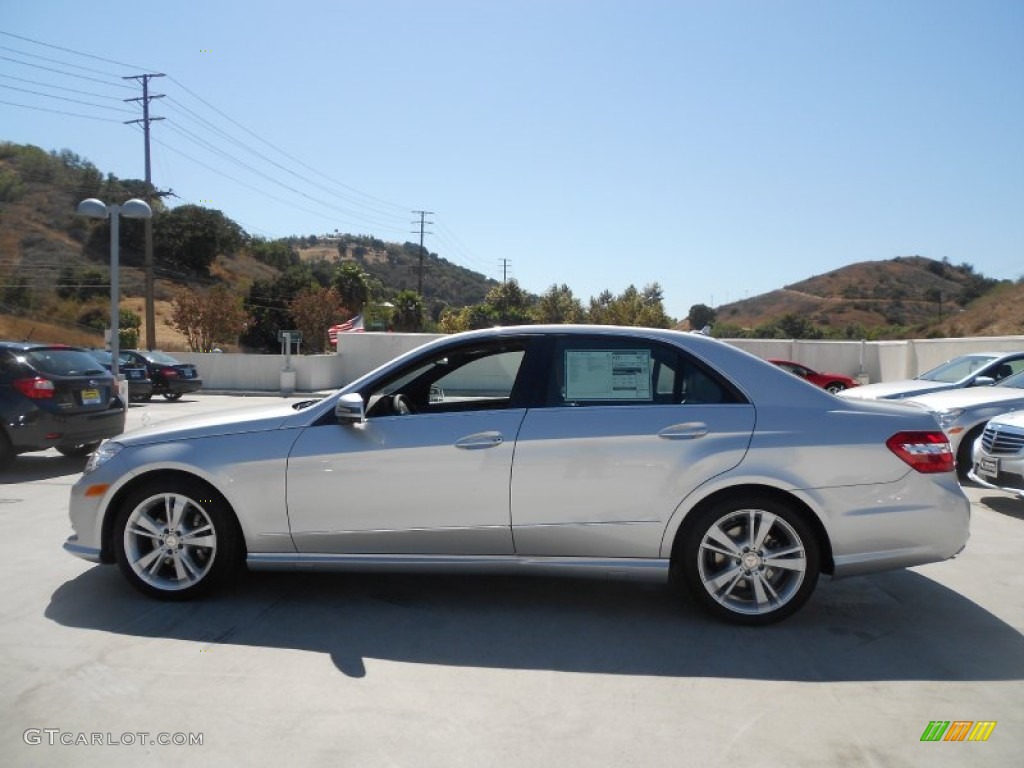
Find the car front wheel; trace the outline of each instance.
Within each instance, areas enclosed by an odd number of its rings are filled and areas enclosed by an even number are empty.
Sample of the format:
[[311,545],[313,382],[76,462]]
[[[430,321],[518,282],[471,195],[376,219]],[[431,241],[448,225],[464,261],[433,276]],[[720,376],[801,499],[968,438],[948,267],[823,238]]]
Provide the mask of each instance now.
[[79,457],[87,455],[95,451],[100,444],[99,441],[69,446],[60,446],[55,449],[64,456],[73,457]]
[[229,574],[238,562],[240,542],[232,511],[224,498],[210,487],[197,481],[183,480],[164,480],[144,486],[129,494],[120,508],[113,534],[116,558],[121,571],[132,585],[147,595],[170,600],[182,600],[195,597],[205,592]]
[[721,501],[700,512],[685,534],[676,567],[681,568],[684,581],[695,600],[713,615],[739,624],[762,625],[782,620],[795,612],[807,601],[817,582],[820,557],[818,541],[810,527],[790,505],[768,497],[750,496]]
[[181,399],[182,393],[165,392],[163,395],[164,398],[169,401],[175,401]]
[[829,393],[836,394],[841,392],[847,388],[846,385],[841,382],[830,382],[825,388]]

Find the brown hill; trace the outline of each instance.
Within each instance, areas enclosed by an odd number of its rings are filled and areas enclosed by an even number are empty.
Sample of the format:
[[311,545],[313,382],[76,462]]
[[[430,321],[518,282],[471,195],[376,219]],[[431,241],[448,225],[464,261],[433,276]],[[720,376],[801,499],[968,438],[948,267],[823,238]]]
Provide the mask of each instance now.
[[893,337],[942,335],[954,328],[970,329],[969,335],[996,333],[1021,333],[1024,329],[1010,301],[995,300],[979,305],[980,299],[998,288],[997,297],[1009,296],[1015,286],[978,275],[970,264],[955,265],[918,256],[881,261],[859,262],[758,296],[717,307],[717,327],[724,330],[765,329],[787,316],[805,318],[825,335],[856,334],[884,329],[882,335]]

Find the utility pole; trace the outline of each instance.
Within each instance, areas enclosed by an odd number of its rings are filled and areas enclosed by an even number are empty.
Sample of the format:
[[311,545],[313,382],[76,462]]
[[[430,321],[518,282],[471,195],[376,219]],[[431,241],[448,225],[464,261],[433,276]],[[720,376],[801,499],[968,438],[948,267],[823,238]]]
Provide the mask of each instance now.
[[501,261],[502,263],[503,277],[502,281],[504,285],[507,281],[507,273],[510,260],[506,258],[502,258]]
[[[153,233],[153,225],[151,217],[144,220],[144,232],[145,242],[144,265],[146,348],[152,350],[156,345],[155,322],[154,284]],[[123,77],[122,79],[134,79],[142,81],[143,96],[131,99],[125,99],[125,101],[141,101],[143,108],[143,118],[139,120],[125,121],[127,124],[142,123],[144,131],[146,202],[152,207],[153,190],[151,177],[150,122],[165,119],[161,117],[149,117],[149,100],[163,97],[163,94],[150,96],[148,88],[150,78],[166,76],[162,73],[155,73]]]
[[[434,223],[425,221],[425,215],[431,215],[435,212],[420,210],[415,210],[413,213],[419,214],[419,243],[420,247],[419,262],[418,287],[417,292],[422,298],[423,294],[424,247],[424,243],[425,225]],[[413,221],[414,224],[418,222]]]

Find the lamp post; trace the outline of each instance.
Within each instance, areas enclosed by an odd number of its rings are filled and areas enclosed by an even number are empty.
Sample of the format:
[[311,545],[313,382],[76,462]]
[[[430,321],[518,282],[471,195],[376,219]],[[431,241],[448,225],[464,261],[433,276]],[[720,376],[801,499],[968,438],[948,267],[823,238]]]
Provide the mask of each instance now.
[[131,199],[120,205],[114,204],[108,205],[95,198],[90,198],[80,202],[76,210],[77,214],[100,219],[110,218],[111,226],[110,257],[110,281],[111,321],[110,325],[111,371],[115,378],[119,377],[119,217],[148,219],[152,217],[152,210],[146,202],[137,198]]

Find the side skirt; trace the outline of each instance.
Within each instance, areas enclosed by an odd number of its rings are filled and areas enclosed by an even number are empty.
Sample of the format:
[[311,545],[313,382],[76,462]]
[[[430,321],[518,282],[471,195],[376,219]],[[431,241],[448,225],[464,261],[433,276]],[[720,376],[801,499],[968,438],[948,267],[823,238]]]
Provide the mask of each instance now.
[[321,571],[407,573],[472,573],[496,575],[527,575],[560,576],[580,578],[598,578],[655,583],[668,582],[670,560],[664,559],[555,557],[411,555],[365,554],[338,555],[326,554],[250,553],[247,557],[247,565],[252,570],[277,571]]

